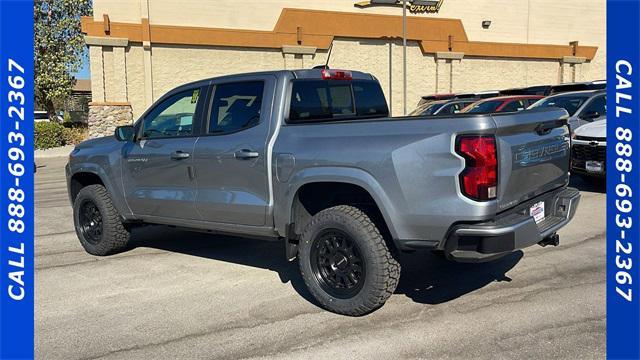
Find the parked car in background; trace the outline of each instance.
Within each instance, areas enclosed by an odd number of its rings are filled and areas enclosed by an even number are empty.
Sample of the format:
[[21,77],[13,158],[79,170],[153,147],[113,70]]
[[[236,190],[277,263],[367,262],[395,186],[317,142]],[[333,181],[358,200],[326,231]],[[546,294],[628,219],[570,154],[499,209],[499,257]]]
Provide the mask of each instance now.
[[462,93],[457,93],[455,97],[457,99],[482,99],[495,97],[500,95],[498,90],[489,90],[487,91],[474,92]]
[[47,112],[45,111],[36,110],[35,112],[34,110],[34,120],[35,122],[50,121],[49,117]]
[[416,105],[419,107],[427,103],[434,101],[442,100],[446,100],[455,98],[456,95],[452,93],[448,93],[450,94],[434,94],[430,95],[422,96],[418,104]]
[[543,96],[537,95],[522,95],[520,96],[504,96],[484,99],[471,104],[461,111],[461,113],[474,114],[483,114],[505,112],[512,112],[524,110],[536,101],[544,97]]
[[594,90],[606,90],[606,80],[595,80],[597,81],[583,82],[579,82],[560,84],[551,86],[551,90],[550,95],[562,93],[579,91]]
[[589,123],[580,127],[575,130],[572,136],[571,163],[571,171],[587,178],[604,178],[606,174],[606,119]]
[[536,86],[524,87],[501,90],[500,93],[501,96],[512,95],[539,95],[546,96],[550,95],[552,89],[552,85],[538,85]]
[[409,116],[439,115],[443,115],[448,114],[448,115],[455,114],[459,113],[462,109],[478,100],[476,99],[453,99],[451,100],[440,100],[428,102],[418,107],[409,114]]
[[495,90],[491,90],[489,91],[473,92],[459,93],[437,94],[428,95],[422,97],[417,106],[419,107],[427,103],[434,101],[444,100],[459,99],[469,99],[475,101],[479,99],[482,99],[499,96],[499,91]]
[[564,93],[550,96],[539,101],[531,105],[530,109],[542,107],[560,107],[565,109],[569,115],[569,124],[571,129],[576,129],[581,126],[591,122],[605,119],[607,110],[606,101],[606,90],[591,90],[589,91],[584,91]]

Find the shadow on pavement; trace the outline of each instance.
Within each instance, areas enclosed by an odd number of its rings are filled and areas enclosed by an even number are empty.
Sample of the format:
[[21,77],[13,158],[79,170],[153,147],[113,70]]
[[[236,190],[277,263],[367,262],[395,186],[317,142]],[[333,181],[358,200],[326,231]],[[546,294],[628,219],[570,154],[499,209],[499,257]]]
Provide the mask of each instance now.
[[297,262],[288,262],[285,258],[285,251],[284,242],[278,241],[268,241],[222,235],[217,235],[179,230],[163,226],[147,226],[134,230],[131,243],[132,248],[141,247],[152,248],[210,259],[265,269],[277,272],[282,283],[290,282],[295,291],[308,301],[318,306],[318,304],[308,291],[299,273]]
[[[284,242],[274,242],[244,238],[183,231],[161,226],[146,226],[133,232],[132,247],[143,247],[152,248],[265,269],[277,272],[282,283],[290,282],[295,291],[308,301],[317,306],[319,305],[308,291],[299,273],[297,262],[288,262],[285,258]],[[511,281],[505,274],[517,264],[523,256],[522,252],[513,253],[493,262],[477,264],[465,264],[450,262],[439,256],[426,251],[400,255],[402,274],[396,294],[403,294],[418,303],[429,304],[438,304],[452,300],[481,288],[495,281]]]
[[512,281],[506,275],[521,259],[524,255],[520,250],[501,258],[490,262],[472,264],[451,262],[438,255],[427,252],[419,252],[401,255],[402,274],[396,293],[404,294],[417,303],[430,304],[438,304],[450,301],[479,289],[495,281]]

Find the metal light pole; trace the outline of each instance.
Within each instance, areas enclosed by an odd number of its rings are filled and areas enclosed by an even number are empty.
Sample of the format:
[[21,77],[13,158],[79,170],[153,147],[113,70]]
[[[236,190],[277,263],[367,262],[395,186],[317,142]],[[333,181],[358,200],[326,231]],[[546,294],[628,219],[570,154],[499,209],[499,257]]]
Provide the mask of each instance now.
[[[407,8],[407,0],[401,0],[403,9],[402,22],[403,56],[403,114],[407,116],[407,52],[406,48],[407,42],[407,18],[406,14]],[[395,5],[400,0],[370,0],[371,4],[380,5]],[[414,3],[419,0],[413,0]],[[390,78],[391,80],[391,73]]]
[[407,42],[407,28],[406,5],[407,0],[403,0],[403,60],[403,113],[406,117],[407,113],[407,52],[406,48]]

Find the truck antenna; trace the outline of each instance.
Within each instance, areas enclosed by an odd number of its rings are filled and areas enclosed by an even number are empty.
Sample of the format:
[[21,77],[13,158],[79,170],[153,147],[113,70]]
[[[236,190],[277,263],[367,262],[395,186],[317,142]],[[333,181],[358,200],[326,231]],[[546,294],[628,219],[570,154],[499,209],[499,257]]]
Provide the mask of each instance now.
[[331,42],[328,53],[325,65],[324,66],[325,69],[329,69],[329,67],[328,65],[330,60],[331,54],[332,52],[333,42]]

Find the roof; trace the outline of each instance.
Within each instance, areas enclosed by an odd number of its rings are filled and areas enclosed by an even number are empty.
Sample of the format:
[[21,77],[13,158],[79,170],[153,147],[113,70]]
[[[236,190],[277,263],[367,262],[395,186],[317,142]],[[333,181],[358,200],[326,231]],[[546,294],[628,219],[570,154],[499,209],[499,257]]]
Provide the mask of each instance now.
[[506,96],[502,96],[487,98],[481,100],[478,102],[493,101],[504,101],[508,100],[527,99],[540,99],[545,97],[541,95],[504,95]]
[[72,89],[73,92],[91,92],[91,80],[89,79],[76,79],[76,81]]
[[548,98],[564,96],[579,95],[590,95],[605,94],[607,90],[603,89],[599,89],[601,90],[585,90],[566,92],[562,92],[553,94],[547,97],[550,97]]

